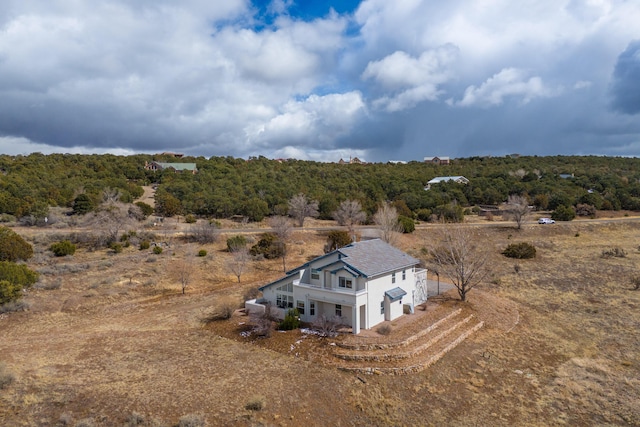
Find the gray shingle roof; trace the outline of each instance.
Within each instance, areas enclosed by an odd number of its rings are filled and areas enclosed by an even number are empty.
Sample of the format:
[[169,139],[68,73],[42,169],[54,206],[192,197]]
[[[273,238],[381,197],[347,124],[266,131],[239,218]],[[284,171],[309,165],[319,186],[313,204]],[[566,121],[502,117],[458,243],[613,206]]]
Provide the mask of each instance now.
[[356,242],[337,250],[344,256],[341,261],[368,277],[372,277],[389,271],[396,270],[413,266],[419,263],[419,260],[386,243],[379,239]]

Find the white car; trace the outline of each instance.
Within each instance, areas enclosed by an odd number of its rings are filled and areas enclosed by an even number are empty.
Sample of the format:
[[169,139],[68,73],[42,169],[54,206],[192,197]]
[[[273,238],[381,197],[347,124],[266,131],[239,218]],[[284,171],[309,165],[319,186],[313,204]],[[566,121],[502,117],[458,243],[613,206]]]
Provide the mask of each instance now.
[[538,224],[555,224],[555,220],[554,220],[550,218],[541,218],[538,220]]

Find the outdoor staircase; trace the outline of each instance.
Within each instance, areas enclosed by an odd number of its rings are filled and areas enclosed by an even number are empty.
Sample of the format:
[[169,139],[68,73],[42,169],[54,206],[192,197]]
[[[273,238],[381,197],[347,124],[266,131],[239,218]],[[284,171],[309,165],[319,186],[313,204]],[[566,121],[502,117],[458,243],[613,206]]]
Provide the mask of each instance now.
[[477,320],[473,314],[463,314],[461,309],[457,309],[429,326],[403,339],[394,341],[390,338],[384,337],[372,339],[352,339],[337,343],[334,355],[337,359],[337,367],[341,370],[365,374],[391,374],[395,375],[412,373],[422,371],[435,363],[451,350],[483,326],[484,322]]

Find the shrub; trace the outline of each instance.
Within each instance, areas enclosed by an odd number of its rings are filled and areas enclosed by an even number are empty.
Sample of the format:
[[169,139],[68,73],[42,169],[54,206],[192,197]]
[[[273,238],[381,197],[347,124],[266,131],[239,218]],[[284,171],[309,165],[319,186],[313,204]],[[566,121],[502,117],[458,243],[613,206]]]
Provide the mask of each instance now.
[[320,335],[327,337],[332,336],[336,336],[338,328],[342,323],[342,318],[338,316],[330,316],[328,317],[323,314],[320,314],[313,323],[314,330],[318,331]]
[[6,280],[0,280],[0,305],[14,301],[20,298],[22,294],[22,287],[16,284],[10,282]]
[[279,324],[278,328],[281,330],[289,330],[298,329],[300,326],[299,314],[297,309],[289,309],[283,320]]
[[427,222],[430,221],[432,215],[432,211],[430,209],[426,208],[421,208],[416,211],[416,216],[418,220]]
[[68,240],[64,240],[59,242],[55,243],[50,246],[50,249],[56,257],[60,257],[74,254],[76,250],[76,245],[72,243]]
[[112,243],[110,244],[110,248],[114,253],[118,254],[122,252],[123,250],[123,245],[119,243]]
[[164,249],[160,246],[154,246],[153,251],[153,253],[157,255],[162,254],[163,250]]
[[213,309],[204,316],[201,321],[206,324],[211,323],[217,321],[226,320],[230,319],[235,311],[236,306],[231,299],[227,299],[219,302],[215,305]]
[[415,229],[415,223],[413,219],[405,216],[399,216],[398,221],[402,228],[403,233],[412,233]]
[[578,204],[576,207],[576,215],[579,216],[583,216],[588,217],[595,218],[596,214],[596,209],[594,206],[586,204]]
[[385,336],[389,335],[392,331],[392,328],[390,324],[385,324],[378,327],[376,331],[381,335]]
[[133,411],[129,417],[128,417],[126,426],[131,427],[140,426],[138,425],[143,425],[145,421],[145,419],[143,415],[135,411]]
[[199,250],[197,255],[199,256],[197,257],[205,257],[207,255],[207,251],[203,249],[201,249],[202,250]]
[[0,261],[16,261],[21,260],[25,261],[33,256],[33,247],[28,243],[18,234],[6,227],[0,227]]
[[617,247],[608,249],[602,251],[601,257],[604,258],[609,258],[614,257],[623,258],[627,255],[625,250],[621,248]]
[[25,311],[29,309],[29,304],[21,300],[15,300],[4,304],[0,304],[0,314],[16,312],[21,311]]
[[144,240],[140,242],[139,247],[140,250],[145,250],[150,248],[150,243],[148,240]]
[[534,246],[528,243],[524,242],[514,243],[510,244],[503,250],[502,254],[507,257],[519,259],[528,259],[536,257],[536,250]]
[[348,232],[343,230],[331,230],[328,235],[327,240],[325,247],[325,253],[327,253],[345,246],[349,245],[352,241],[352,239]]
[[236,252],[246,247],[247,241],[246,237],[242,235],[236,235],[227,239],[227,248],[228,252]]
[[182,416],[179,420],[178,427],[205,427],[206,423],[202,415],[196,414],[187,414],[189,415]]
[[276,236],[272,233],[262,233],[260,240],[256,244],[251,247],[250,252],[251,256],[263,255],[267,259],[273,259],[281,257],[283,254],[283,245],[278,244]]
[[195,221],[197,221],[195,216],[191,214],[189,214],[185,216],[185,223],[192,224],[197,222]]
[[565,205],[560,205],[552,212],[551,218],[557,221],[570,221],[574,219],[576,215],[576,213],[573,207]]
[[15,380],[14,375],[7,371],[6,366],[2,363],[0,363],[0,390],[1,390],[8,386]]
[[140,201],[135,203],[135,205],[139,207],[144,217],[147,217],[154,213],[154,208],[146,203]]
[[245,406],[245,409],[255,411],[259,411],[263,409],[265,405],[265,398],[262,396],[253,396],[247,403]]

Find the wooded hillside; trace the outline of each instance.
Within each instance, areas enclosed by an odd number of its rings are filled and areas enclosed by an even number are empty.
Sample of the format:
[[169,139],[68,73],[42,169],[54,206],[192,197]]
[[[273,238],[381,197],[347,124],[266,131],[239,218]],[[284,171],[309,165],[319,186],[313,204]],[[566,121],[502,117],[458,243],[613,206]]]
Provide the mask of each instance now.
[[[359,200],[367,214],[371,215],[381,201],[395,201],[400,211],[406,206],[414,216],[426,218],[432,213],[452,204],[463,207],[501,204],[512,194],[525,195],[531,204],[543,209],[555,209],[560,206],[586,205],[605,210],[640,210],[640,158],[580,156],[520,157],[478,157],[453,159],[451,165],[436,165],[424,163],[345,165],[294,160],[279,161],[258,157],[247,160],[229,157],[185,157],[181,159],[160,156],[142,155],[129,156],[56,154],[46,155],[36,153],[26,156],[0,156],[0,213],[17,218],[46,216],[49,206],[73,207],[75,198],[84,193],[83,200],[89,207],[98,205],[105,190],[118,190],[120,201],[127,203],[142,195],[142,185],[157,184],[156,202],[159,215],[192,214],[204,217],[221,218],[242,214],[255,221],[269,215],[286,213],[288,199],[302,192],[310,199],[319,201],[320,218],[329,218],[343,199]],[[145,162],[154,160],[168,162],[193,162],[197,164],[198,174],[144,170]],[[462,175],[470,180],[470,184],[440,183],[427,191],[423,188],[433,177]]]

